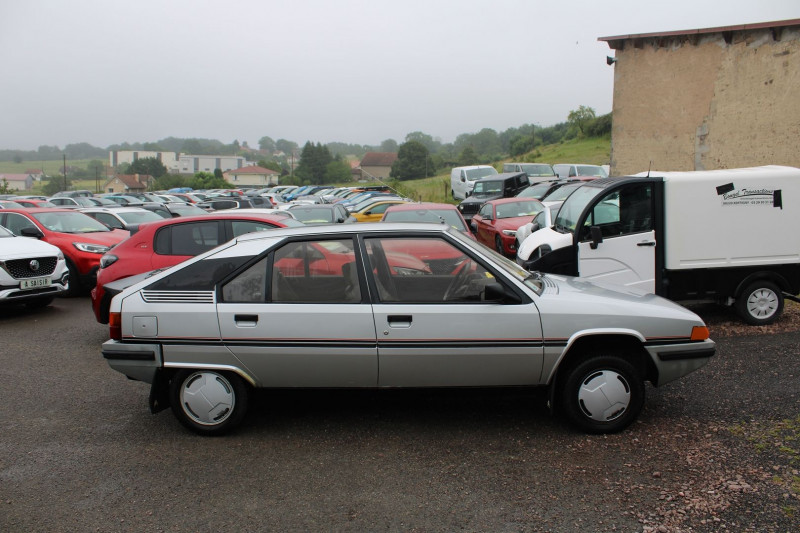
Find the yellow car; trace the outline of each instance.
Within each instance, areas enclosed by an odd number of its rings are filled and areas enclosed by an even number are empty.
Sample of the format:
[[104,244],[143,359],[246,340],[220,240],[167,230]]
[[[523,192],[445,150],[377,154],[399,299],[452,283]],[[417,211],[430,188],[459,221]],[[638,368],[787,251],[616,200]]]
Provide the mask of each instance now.
[[377,200],[365,206],[356,206],[357,210],[352,211],[350,215],[357,219],[358,222],[376,222],[381,220],[386,209],[393,205],[407,203],[407,201],[399,199],[389,199],[385,200]]

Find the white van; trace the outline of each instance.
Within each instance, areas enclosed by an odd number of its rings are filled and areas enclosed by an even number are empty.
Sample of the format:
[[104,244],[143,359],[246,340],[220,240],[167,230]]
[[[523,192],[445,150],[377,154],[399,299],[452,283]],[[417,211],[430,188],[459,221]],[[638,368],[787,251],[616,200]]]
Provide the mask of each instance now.
[[599,179],[587,182],[570,195],[562,205],[551,227],[539,229],[524,240],[518,249],[517,262],[529,270],[571,275],[594,281],[622,285],[643,293],[653,293],[678,301],[714,301],[734,307],[743,320],[751,324],[770,324],[781,314],[785,298],[795,299],[800,290],[800,237],[794,229],[800,227],[800,169],[780,166],[687,172],[656,172],[629,177]]
[[451,172],[451,193],[454,200],[463,200],[472,193],[474,182],[481,178],[498,174],[494,167],[487,165],[477,165],[473,166],[454,167]]

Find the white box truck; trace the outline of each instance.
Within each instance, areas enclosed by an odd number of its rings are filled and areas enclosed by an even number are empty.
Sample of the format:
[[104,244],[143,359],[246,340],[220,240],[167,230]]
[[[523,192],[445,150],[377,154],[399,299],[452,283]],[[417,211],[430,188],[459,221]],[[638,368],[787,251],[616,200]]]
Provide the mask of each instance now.
[[734,306],[741,317],[750,324],[770,324],[782,313],[785,297],[793,299],[800,291],[800,169],[780,166],[766,166],[751,168],[681,172],[652,172],[635,176],[606,178],[588,182],[574,192],[562,205],[551,226],[534,232],[522,242],[518,250],[517,262],[528,270],[563,274],[626,286],[680,301],[713,301]]

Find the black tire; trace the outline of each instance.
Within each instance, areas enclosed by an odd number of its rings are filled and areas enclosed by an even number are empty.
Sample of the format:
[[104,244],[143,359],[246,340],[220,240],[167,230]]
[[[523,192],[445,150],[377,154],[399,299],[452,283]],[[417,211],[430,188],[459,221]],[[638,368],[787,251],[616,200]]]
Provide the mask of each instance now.
[[177,372],[170,382],[170,405],[175,416],[185,427],[199,434],[209,436],[222,435],[232,430],[242,422],[247,411],[248,397],[248,387],[240,377],[233,373],[210,370],[196,370],[188,369]]
[[79,273],[76,266],[69,260],[66,260],[67,267],[69,272],[69,286],[67,291],[60,293],[60,296],[65,297],[78,297],[82,292],[82,287],[80,282]]
[[774,283],[767,280],[760,280],[750,284],[744,289],[735,302],[735,308],[740,317],[747,323],[751,325],[764,325],[771,324],[780,317],[784,306],[784,299],[781,289]]
[[560,381],[560,397],[562,409],[567,417],[575,426],[589,433],[612,433],[621,431],[631,424],[638,416],[644,404],[645,390],[643,379],[640,373],[633,364],[621,357],[613,355],[593,355],[571,367]]
[[496,251],[502,255],[505,255],[502,239],[500,235],[496,235],[495,238],[495,247]]

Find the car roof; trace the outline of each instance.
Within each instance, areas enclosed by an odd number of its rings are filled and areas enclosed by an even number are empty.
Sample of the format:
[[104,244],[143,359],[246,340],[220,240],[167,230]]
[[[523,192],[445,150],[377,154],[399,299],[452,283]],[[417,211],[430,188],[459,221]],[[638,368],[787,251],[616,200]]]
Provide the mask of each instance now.
[[482,182],[487,181],[485,182],[492,181],[499,181],[518,176],[523,175],[527,176],[526,172],[508,172],[506,173],[500,173],[493,175],[484,177],[479,179],[474,183]]
[[421,209],[434,210],[434,209],[445,210],[453,210],[458,212],[457,206],[452,204],[429,202],[406,202],[406,203],[394,205],[386,209],[386,212],[393,211],[391,212],[400,211],[413,211]]
[[273,222],[280,222],[288,217],[284,214],[271,214],[254,212],[251,208],[238,213],[223,213],[213,212],[209,214],[172,218],[149,222],[141,225],[142,230],[146,226],[149,228],[158,228],[163,226],[193,222],[200,222],[212,220],[261,220]]
[[323,236],[348,236],[352,234],[363,234],[367,233],[382,234],[401,234],[405,232],[418,234],[423,233],[434,233],[439,234],[448,233],[461,234],[458,230],[452,229],[449,225],[433,223],[407,222],[367,222],[355,224],[339,224],[306,226],[274,229],[267,232],[256,232],[242,235],[236,238],[237,242],[288,236],[318,235]]
[[9,213],[11,212],[23,214],[32,214],[46,212],[55,212],[72,213],[76,213],[80,211],[73,209],[68,209],[53,207],[38,207],[36,208],[24,208],[4,209],[2,213]]
[[542,203],[535,198],[529,197],[512,197],[508,198],[502,198],[488,201],[485,203],[495,205],[509,203],[513,203],[528,202],[532,201]]
[[98,206],[96,207],[89,207],[78,209],[79,212],[92,212],[115,213],[138,212],[145,210],[143,207],[133,206],[107,207]]

